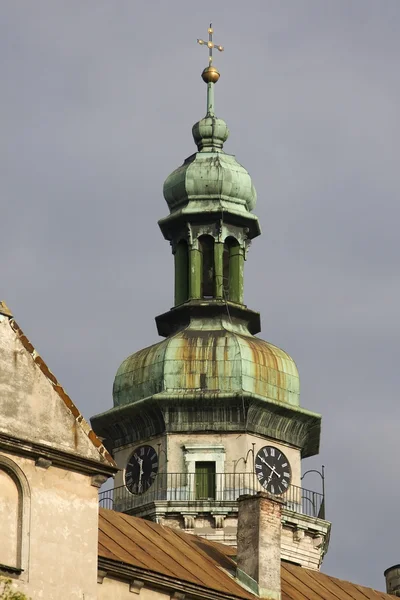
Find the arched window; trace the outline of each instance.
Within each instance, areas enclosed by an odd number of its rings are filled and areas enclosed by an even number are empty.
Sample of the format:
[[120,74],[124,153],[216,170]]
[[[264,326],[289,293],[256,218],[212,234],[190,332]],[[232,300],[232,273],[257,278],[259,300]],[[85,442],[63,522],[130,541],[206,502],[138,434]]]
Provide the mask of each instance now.
[[0,468],[0,539],[8,542],[0,544],[0,564],[15,569],[19,569],[19,549],[20,545],[19,534],[19,529],[21,506],[21,491],[17,481],[10,472]]
[[237,287],[240,279],[239,266],[238,261],[234,258],[240,251],[240,249],[238,241],[232,237],[229,237],[225,240],[223,252],[223,286],[224,298],[227,300],[231,300],[238,303],[240,300],[237,293]]
[[185,240],[180,240],[176,247],[175,254],[175,305],[179,305],[188,300],[189,294],[189,268],[188,245]]
[[214,253],[214,238],[207,235],[199,236],[199,247],[201,255],[201,296],[204,298],[213,298],[215,293],[215,276]]
[[28,484],[22,470],[8,457],[0,455],[0,539],[8,542],[0,545],[0,572],[17,575],[27,574],[29,540],[30,504],[30,496]]

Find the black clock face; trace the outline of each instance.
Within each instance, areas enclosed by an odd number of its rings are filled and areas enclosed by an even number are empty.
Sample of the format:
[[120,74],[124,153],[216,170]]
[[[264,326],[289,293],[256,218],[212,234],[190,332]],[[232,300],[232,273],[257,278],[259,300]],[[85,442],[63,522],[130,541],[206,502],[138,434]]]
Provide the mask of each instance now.
[[125,471],[125,484],[128,490],[134,494],[141,494],[147,491],[155,481],[158,469],[158,457],[154,448],[148,445],[143,445],[136,448],[132,454],[127,464]]
[[285,493],[290,485],[291,477],[291,469],[290,464],[287,458],[278,448],[271,446],[265,446],[258,451],[255,460],[255,472],[260,483],[265,490],[273,494],[277,495]]

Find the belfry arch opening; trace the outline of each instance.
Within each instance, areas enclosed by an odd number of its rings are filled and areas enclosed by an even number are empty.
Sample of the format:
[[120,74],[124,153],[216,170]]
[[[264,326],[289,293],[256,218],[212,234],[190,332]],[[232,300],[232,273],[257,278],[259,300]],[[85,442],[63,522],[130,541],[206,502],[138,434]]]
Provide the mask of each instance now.
[[187,240],[180,240],[176,246],[175,255],[175,305],[181,304],[187,301],[189,297],[189,254]]
[[209,235],[203,235],[199,237],[200,262],[201,266],[201,284],[200,289],[202,298],[215,298],[215,271],[214,248],[214,238]]
[[223,289],[224,299],[239,303],[243,303],[243,277],[242,252],[238,241],[231,236],[225,239],[223,250]]

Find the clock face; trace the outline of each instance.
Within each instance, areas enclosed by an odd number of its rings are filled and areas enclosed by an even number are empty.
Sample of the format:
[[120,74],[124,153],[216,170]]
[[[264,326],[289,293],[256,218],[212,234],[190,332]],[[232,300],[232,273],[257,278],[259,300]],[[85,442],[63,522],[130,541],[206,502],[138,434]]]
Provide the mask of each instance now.
[[290,464],[287,458],[278,448],[271,446],[265,446],[259,450],[255,458],[255,472],[260,483],[265,490],[273,494],[277,495],[285,493],[290,485],[291,477],[291,469]]
[[128,490],[134,494],[141,494],[147,491],[155,481],[158,469],[158,457],[154,448],[148,445],[143,445],[136,448],[129,459],[125,471],[125,484]]

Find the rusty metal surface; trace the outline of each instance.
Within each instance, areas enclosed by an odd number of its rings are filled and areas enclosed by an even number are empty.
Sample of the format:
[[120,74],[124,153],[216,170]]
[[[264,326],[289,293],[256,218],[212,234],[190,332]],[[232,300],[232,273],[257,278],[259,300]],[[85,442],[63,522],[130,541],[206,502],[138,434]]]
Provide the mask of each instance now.
[[[236,566],[235,560],[236,548],[211,541],[145,520],[109,510],[100,509],[99,524],[99,557],[126,563],[144,570],[161,574],[172,579],[180,579],[186,582],[248,600],[256,598],[241,586],[234,577]],[[391,600],[391,595],[329,576],[325,574],[288,563],[282,562],[281,570],[282,592],[282,600]]]
[[236,565],[225,549],[221,544],[213,544],[201,538],[145,520],[108,510],[100,509],[99,524],[99,556],[120,562],[121,561],[146,570],[159,573],[172,579],[179,579],[199,586],[242,598],[253,599],[253,595],[247,592],[227,573],[223,570],[234,571]]
[[281,575],[282,579],[282,600],[336,600],[340,599],[347,600],[389,600],[392,598],[389,594],[329,576],[323,573],[309,569],[307,569],[288,563],[282,563]]
[[114,406],[130,404],[161,392],[179,392],[188,393],[204,391],[223,393],[249,393],[294,406],[299,406],[299,378],[297,369],[293,360],[286,352],[263,340],[249,334],[221,329],[196,329],[188,327],[163,341],[133,354],[124,361],[117,372],[114,385]]

